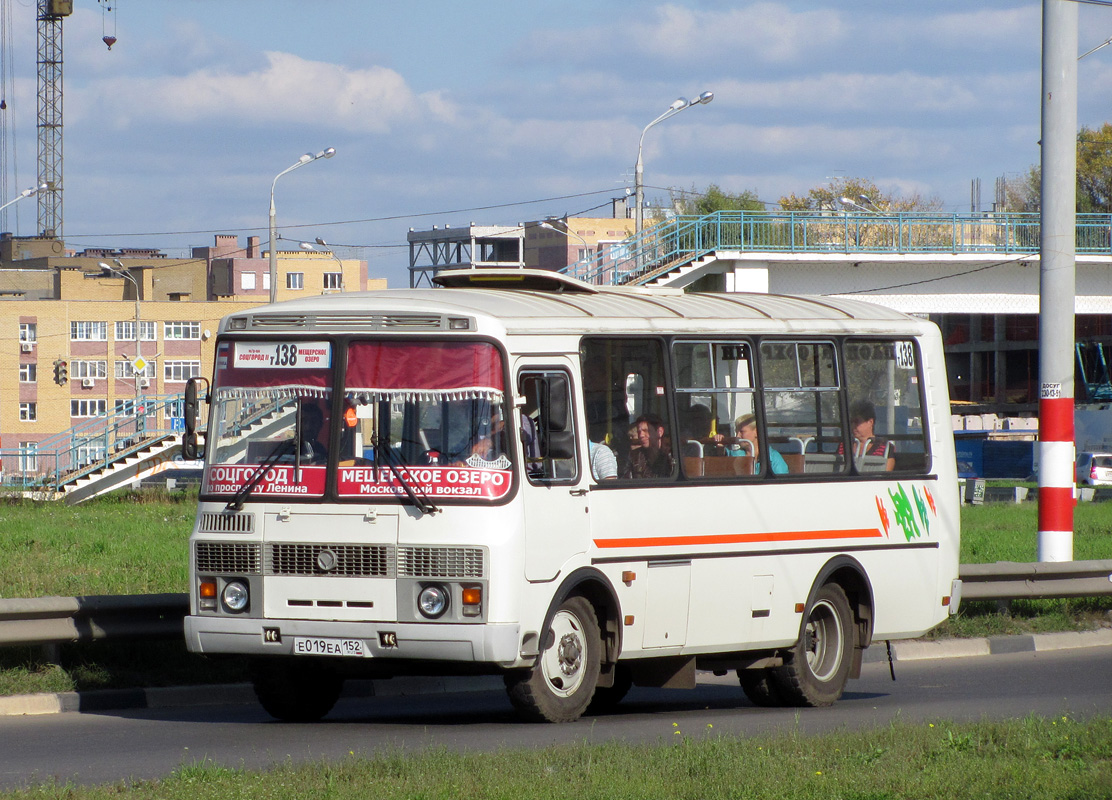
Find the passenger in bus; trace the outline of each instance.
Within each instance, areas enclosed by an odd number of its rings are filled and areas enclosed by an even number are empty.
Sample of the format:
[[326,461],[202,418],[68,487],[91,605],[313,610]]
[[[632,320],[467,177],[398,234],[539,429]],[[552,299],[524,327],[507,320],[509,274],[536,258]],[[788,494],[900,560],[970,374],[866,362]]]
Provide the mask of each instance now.
[[658,415],[648,414],[637,418],[632,430],[639,446],[631,452],[631,477],[635,479],[645,479],[671,476],[673,469],[673,459],[665,437],[665,424]]
[[[754,459],[754,475],[761,471],[760,453],[757,432],[756,418],[754,414],[745,414],[736,420],[735,427],[738,437],[742,442],[747,443],[747,447],[727,448],[727,454],[733,456],[739,456],[752,455]],[[775,474],[786,474],[790,471],[787,463],[780,453],[774,448],[770,448],[769,464],[771,472]]]
[[[885,458],[884,470],[893,471],[895,463],[893,443],[875,434],[876,411],[872,402],[862,399],[852,403],[850,407],[850,422],[852,434],[854,438],[854,459],[860,459],[864,457]],[[844,445],[839,445],[838,451],[839,455],[844,454]]]
[[505,426],[500,407],[494,405],[491,409],[489,418],[480,421],[474,436],[470,450],[470,456],[489,462],[498,460],[505,452]]
[[597,481],[618,478],[617,461],[614,451],[604,442],[605,436],[605,426],[594,426],[589,430],[588,447],[592,476]]
[[300,459],[301,464],[317,465],[328,463],[328,448],[318,440],[324,426],[324,414],[320,407],[314,400],[302,400],[300,411],[299,441]]

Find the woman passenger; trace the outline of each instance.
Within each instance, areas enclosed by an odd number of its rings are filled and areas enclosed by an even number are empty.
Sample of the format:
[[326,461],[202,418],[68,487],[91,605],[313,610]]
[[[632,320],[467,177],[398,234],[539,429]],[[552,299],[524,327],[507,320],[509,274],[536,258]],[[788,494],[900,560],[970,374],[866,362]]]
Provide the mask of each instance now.
[[[759,473],[761,468],[759,447],[755,414],[745,414],[737,419],[735,423],[735,430],[739,439],[747,441],[754,460],[754,474]],[[787,463],[777,450],[770,448],[770,455],[769,459],[771,472],[777,474],[787,474],[789,470]],[[744,448],[726,450],[729,455],[739,456],[750,455],[749,451]]]

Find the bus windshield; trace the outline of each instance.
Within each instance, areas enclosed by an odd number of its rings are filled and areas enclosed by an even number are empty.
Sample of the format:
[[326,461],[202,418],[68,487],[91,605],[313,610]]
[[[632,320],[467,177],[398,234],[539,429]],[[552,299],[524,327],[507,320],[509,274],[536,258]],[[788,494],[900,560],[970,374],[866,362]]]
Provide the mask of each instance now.
[[[328,492],[333,474],[338,498],[419,498],[418,506],[432,499],[502,499],[513,485],[501,354],[493,344],[478,342],[352,341],[344,352],[331,342],[287,342],[223,341],[218,348],[209,462],[204,489],[207,494],[232,495],[237,506],[246,496],[264,499],[279,497],[321,498]],[[333,398],[334,373],[344,361],[345,381],[341,397]]]
[[213,416],[209,434],[210,458],[203,491],[210,494],[236,494],[253,483],[249,493],[260,496],[322,497],[326,486],[332,399],[332,344],[327,342],[221,342],[217,350]]
[[400,496],[409,484],[427,498],[501,498],[510,491],[512,476],[507,434],[502,357],[495,346],[480,342],[443,342],[355,341],[349,345],[343,402],[344,414],[337,491],[340,497]]

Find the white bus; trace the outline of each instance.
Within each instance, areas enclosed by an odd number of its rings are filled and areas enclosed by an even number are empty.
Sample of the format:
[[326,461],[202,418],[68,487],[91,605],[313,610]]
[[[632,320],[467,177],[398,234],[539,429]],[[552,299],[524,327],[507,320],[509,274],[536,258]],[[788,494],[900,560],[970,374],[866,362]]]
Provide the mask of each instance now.
[[[257,696],[268,713],[283,720],[317,720],[333,708],[345,678],[438,674],[501,674],[514,707],[531,720],[568,721],[617,703],[631,686],[694,687],[697,670],[737,671],[741,690],[757,704],[821,706],[837,700],[870,642],[920,636],[942,622],[958,605],[959,502],[942,343],[934,325],[869,303],[819,298],[595,287],[550,272],[514,269],[441,272],[441,288],[334,294],[235,312],[220,324],[214,378],[189,384],[187,406],[210,402],[203,484],[190,550],[190,605],[185,630],[190,651],[250,656]],[[196,449],[198,421],[187,411],[187,450]]]

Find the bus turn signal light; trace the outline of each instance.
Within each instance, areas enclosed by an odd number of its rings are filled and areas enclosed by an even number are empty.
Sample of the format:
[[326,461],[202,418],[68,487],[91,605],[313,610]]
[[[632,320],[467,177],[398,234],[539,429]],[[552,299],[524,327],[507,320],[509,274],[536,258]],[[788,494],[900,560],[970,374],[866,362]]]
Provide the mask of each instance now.
[[216,609],[217,583],[213,580],[205,580],[200,583],[198,588],[199,602],[199,609],[212,611]]
[[481,615],[482,591],[482,587],[463,587],[461,595],[463,615],[472,617]]

